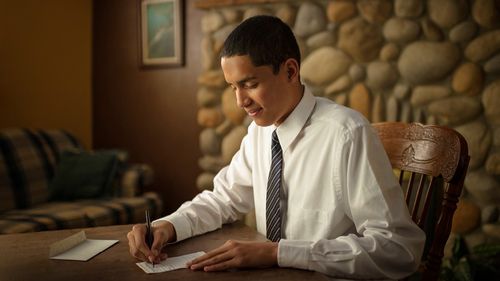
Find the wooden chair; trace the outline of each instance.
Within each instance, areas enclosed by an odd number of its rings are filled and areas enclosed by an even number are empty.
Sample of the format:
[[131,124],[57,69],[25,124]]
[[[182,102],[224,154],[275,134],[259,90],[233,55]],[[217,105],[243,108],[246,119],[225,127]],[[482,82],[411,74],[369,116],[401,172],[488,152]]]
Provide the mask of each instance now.
[[[451,230],[452,220],[463,186],[469,161],[468,148],[467,143],[463,136],[454,130],[446,127],[413,123],[384,122],[372,124],[376,129],[394,169],[399,170],[399,182],[405,190],[405,199],[412,218],[420,227],[426,231],[428,247],[424,252],[421,268],[422,280],[429,281],[438,280],[445,245]],[[435,219],[429,228],[425,226],[435,215]],[[441,204],[432,204],[433,198],[440,200]],[[418,185],[414,185],[415,180],[418,181]]]

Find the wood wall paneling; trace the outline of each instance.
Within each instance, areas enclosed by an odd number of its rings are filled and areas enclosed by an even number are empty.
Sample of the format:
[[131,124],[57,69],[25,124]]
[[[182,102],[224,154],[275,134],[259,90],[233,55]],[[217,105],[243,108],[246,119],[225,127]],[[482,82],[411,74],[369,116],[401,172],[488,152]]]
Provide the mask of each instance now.
[[201,71],[200,56],[200,45],[202,36],[200,25],[202,11],[196,9],[193,5],[193,1],[184,1],[185,43],[185,63],[182,67],[141,69],[138,56],[139,38],[138,26],[139,20],[139,1],[100,0],[94,2],[93,87],[93,139],[95,148],[119,148],[128,151],[131,161],[150,164],[155,172],[155,183],[150,189],[161,193],[165,203],[165,213],[169,213],[178,208],[181,203],[192,198],[198,191],[195,186],[196,178],[200,172],[197,163],[199,157],[198,138],[200,130],[196,120],[197,107],[196,102],[197,85],[196,80]]

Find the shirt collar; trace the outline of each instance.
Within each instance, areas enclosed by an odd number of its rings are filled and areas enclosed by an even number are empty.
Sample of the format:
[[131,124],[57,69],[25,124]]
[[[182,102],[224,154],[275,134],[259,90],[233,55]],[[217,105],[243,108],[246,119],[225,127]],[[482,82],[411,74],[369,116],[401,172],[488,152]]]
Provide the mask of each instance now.
[[304,93],[300,101],[289,116],[284,120],[284,122],[277,127],[273,125],[271,126],[276,130],[280,143],[283,152],[284,154],[289,146],[298,135],[304,126],[306,122],[309,118],[311,114],[316,103],[316,99],[309,90],[305,87]]

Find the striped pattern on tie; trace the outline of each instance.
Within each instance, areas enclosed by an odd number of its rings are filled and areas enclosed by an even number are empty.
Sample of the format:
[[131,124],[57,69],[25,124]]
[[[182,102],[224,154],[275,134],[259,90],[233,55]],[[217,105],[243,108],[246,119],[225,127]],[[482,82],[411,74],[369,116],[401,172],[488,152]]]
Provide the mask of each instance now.
[[275,130],[272,135],[272,161],[268,181],[266,204],[266,220],[267,238],[275,243],[281,239],[281,222],[280,199],[280,193],[282,173],[282,150]]

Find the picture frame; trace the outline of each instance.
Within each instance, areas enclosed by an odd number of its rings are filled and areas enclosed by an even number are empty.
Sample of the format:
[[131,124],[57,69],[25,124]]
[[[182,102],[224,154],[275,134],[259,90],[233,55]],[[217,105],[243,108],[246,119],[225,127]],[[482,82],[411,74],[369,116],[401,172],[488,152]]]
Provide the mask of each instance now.
[[147,67],[157,67],[180,66],[184,64],[184,43],[182,5],[183,0],[140,0],[140,29],[140,56],[140,65]]

